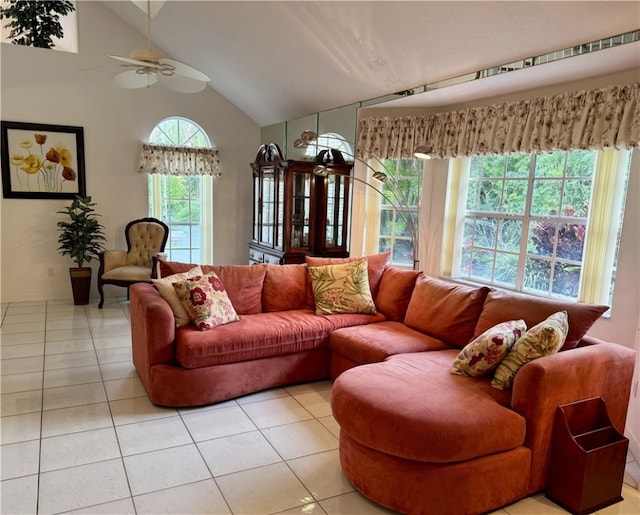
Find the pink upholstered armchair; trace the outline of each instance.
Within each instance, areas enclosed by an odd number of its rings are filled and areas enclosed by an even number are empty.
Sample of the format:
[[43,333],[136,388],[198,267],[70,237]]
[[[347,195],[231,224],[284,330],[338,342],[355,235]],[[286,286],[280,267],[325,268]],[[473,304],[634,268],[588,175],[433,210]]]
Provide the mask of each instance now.
[[128,296],[128,287],[137,282],[150,282],[152,275],[152,265],[154,255],[163,252],[169,235],[169,229],[166,224],[156,218],[142,218],[128,223],[125,229],[125,234],[127,245],[127,250],[106,250],[100,254],[100,265],[98,275],[98,288],[100,296],[99,309],[104,306],[104,298],[103,285],[108,284],[126,287]]

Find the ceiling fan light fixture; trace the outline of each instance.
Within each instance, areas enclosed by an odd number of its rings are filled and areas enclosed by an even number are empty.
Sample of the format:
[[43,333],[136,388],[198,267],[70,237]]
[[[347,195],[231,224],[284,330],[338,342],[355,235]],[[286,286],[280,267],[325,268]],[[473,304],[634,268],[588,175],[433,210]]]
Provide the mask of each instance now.
[[211,79],[205,74],[190,66],[170,58],[160,52],[151,49],[151,3],[147,0],[147,49],[137,49],[132,51],[129,57],[111,55],[107,56],[124,64],[121,65],[136,68],[120,73],[114,77],[113,82],[118,87],[129,89],[148,87],[159,81],[167,88],[175,91],[187,93],[194,93],[204,90]]

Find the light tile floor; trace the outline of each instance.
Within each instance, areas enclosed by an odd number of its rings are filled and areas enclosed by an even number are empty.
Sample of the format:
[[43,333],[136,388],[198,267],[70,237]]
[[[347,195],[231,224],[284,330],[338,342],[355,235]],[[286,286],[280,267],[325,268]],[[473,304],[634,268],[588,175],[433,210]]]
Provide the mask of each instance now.
[[[151,405],[131,363],[128,305],[125,299],[113,299],[100,311],[94,304],[77,308],[69,301],[25,302],[2,305],[1,352],[1,514],[101,513],[106,514],[227,514],[313,513],[324,514],[391,513],[358,494],[341,473],[338,456],[338,427],[331,415],[329,400],[331,382],[325,381],[274,389],[200,409],[169,409]],[[566,513],[539,494],[494,512],[503,515]],[[624,485],[624,501],[598,512],[602,514],[640,514],[640,496],[637,489]],[[628,462],[629,482],[638,481],[638,464]]]

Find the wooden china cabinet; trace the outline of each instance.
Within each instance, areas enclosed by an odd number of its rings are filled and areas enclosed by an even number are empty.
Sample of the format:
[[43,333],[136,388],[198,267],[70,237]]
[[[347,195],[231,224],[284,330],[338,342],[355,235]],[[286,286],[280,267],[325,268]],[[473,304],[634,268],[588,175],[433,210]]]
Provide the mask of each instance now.
[[314,175],[314,161],[285,160],[277,144],[272,143],[261,146],[252,165],[254,198],[253,207],[253,233],[250,245],[250,263],[303,263],[306,255],[333,257],[349,257],[347,246],[349,221],[350,177],[352,163],[333,164],[327,176]]

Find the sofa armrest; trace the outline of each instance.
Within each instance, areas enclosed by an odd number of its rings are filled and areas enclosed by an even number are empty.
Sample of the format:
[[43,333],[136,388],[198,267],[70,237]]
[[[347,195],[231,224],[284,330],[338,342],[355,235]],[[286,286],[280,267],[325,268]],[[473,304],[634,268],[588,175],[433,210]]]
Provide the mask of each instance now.
[[512,396],[512,408],[527,420],[527,427],[525,445],[532,450],[532,467],[529,491],[537,491],[546,487],[550,452],[552,441],[552,430],[557,406],[593,397],[602,397],[605,401],[608,413],[614,425],[620,432],[624,431],[636,354],[632,349],[613,343],[588,338],[584,345],[571,350],[564,351],[529,362],[518,372],[514,380]]
[[130,286],[130,314],[133,362],[145,386],[149,385],[151,367],[158,364],[175,365],[175,320],[173,312],[170,306],[160,295],[157,289],[150,283],[136,283]]
[[119,267],[126,266],[126,259],[127,255],[126,251],[120,250],[104,250],[100,255],[100,259],[101,273],[107,272],[111,270]]

